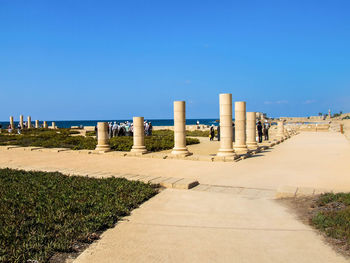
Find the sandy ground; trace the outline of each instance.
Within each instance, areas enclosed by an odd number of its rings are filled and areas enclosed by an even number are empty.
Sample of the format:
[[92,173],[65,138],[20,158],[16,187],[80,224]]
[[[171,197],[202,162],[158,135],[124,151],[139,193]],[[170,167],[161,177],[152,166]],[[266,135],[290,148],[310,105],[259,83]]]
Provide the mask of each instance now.
[[46,167],[83,169],[92,173],[109,172],[128,174],[137,174],[155,176],[165,176],[198,179],[200,183],[204,184],[275,189],[283,185],[305,187],[340,189],[350,189],[350,177],[348,173],[350,166],[350,144],[341,133],[321,133],[305,132],[291,138],[283,143],[245,160],[238,162],[215,162],[180,160],[173,160],[154,158],[120,157],[113,153],[99,155],[93,154],[83,154],[68,152],[62,152],[58,153],[46,152],[15,150],[0,151],[0,165],[3,167],[9,164],[28,166],[39,170]]

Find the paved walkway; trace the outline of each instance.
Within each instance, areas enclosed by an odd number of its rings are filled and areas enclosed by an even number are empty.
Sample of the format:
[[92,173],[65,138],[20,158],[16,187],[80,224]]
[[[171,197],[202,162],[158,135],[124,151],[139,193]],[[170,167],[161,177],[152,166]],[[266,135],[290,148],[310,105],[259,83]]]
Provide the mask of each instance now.
[[201,185],[191,190],[179,190],[167,189],[144,204],[116,227],[105,232],[100,240],[92,245],[77,258],[76,263],[99,262],[254,262],[335,262],[348,262],[323,242],[321,237],[309,227],[297,220],[295,215],[273,198],[274,191],[281,185],[286,185],[350,189],[350,143],[338,133],[302,133],[269,151],[237,163],[216,163],[197,161],[171,160],[117,157],[113,154],[101,155],[90,155],[73,153],[29,152],[18,150],[0,151],[0,166],[7,164],[29,166],[39,169],[44,166],[75,169],[82,169],[95,171],[97,175],[104,171],[136,174],[135,173],[164,176],[198,178]]
[[102,173],[136,174],[154,176],[186,178],[196,179],[202,184],[259,188],[276,189],[280,186],[286,185],[293,186],[338,189],[350,189],[350,178],[349,174],[350,166],[350,143],[346,138],[338,133],[320,133],[306,132],[293,137],[283,143],[245,160],[238,162],[218,162],[175,160],[167,160],[152,158],[121,157],[116,153],[110,153],[102,155],[77,153],[72,151],[57,152],[47,152],[15,150],[0,150],[0,166],[4,167],[9,165],[16,166],[31,167],[35,169],[52,168],[86,170],[100,177],[107,176]]

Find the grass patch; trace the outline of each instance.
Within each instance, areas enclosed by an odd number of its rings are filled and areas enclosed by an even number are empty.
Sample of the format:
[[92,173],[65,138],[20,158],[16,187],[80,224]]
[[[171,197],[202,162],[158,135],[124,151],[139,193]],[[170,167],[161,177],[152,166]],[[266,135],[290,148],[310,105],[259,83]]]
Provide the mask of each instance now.
[[[32,146],[51,148],[67,148],[75,150],[79,150],[83,149],[94,150],[97,143],[96,139],[90,136],[71,136],[72,132],[68,129],[60,129],[56,130],[44,129],[29,129],[23,131],[22,135],[14,134],[0,134],[0,145],[9,145]],[[145,145],[148,151],[158,151],[170,149],[174,148],[174,131],[166,130],[153,131],[152,136],[145,136]],[[110,141],[111,149],[117,151],[130,151],[133,144],[133,137],[129,136],[124,136],[122,137],[113,137]],[[195,138],[187,138],[186,141],[187,145],[196,144],[201,142]],[[91,133],[95,135],[95,131]]]
[[327,193],[320,196],[316,203],[318,210],[314,215],[311,221],[314,226],[325,233],[328,236],[340,240],[350,247],[350,193],[341,193],[335,194],[331,193]]
[[[174,135],[173,131],[167,130],[159,130],[153,132],[152,136],[145,136],[145,145],[147,150],[152,152],[171,149],[174,147]],[[122,151],[130,151],[132,147],[133,143],[133,137],[125,136],[121,137],[114,137],[110,139],[111,150]],[[201,142],[197,139],[193,138],[186,138],[186,145],[197,144]]]
[[81,136],[70,136],[71,132],[67,129],[52,130],[48,129],[27,129],[22,131],[20,135],[16,134],[8,135],[4,134],[0,134],[0,145],[18,145],[26,147],[27,146],[33,146],[49,148],[69,148],[75,150],[87,149],[91,150],[95,149],[96,145],[96,141],[94,138]]
[[151,185],[119,178],[112,178],[98,179],[75,176],[65,176],[60,173],[30,172],[8,169],[0,169],[0,262],[26,262],[30,260],[36,260],[40,262],[47,262],[56,252],[74,252],[74,245],[78,242],[91,242],[98,237],[97,233],[113,226],[122,217],[130,214],[130,211],[156,194],[157,190]]

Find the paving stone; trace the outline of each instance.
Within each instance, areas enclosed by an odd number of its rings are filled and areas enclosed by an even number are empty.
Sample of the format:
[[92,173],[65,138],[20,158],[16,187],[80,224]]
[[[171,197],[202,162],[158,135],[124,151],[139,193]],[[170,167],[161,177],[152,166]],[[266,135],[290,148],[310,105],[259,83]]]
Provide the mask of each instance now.
[[204,191],[209,188],[210,188],[210,185],[200,184],[195,187],[190,190],[200,191]]
[[180,189],[190,189],[198,185],[200,183],[196,180],[188,178],[185,178],[173,184],[173,188]]
[[184,178],[171,178],[164,180],[159,183],[162,186],[166,188],[173,188],[173,185],[177,182],[183,179]]
[[150,183],[155,184],[160,184],[160,183],[169,179],[171,179],[171,177],[160,177],[152,180],[150,180]]

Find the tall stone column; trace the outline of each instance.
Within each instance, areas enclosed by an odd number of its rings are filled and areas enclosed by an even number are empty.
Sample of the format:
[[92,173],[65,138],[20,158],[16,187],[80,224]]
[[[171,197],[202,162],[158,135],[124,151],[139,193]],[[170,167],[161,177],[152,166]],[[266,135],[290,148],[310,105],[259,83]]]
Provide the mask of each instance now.
[[228,157],[234,157],[235,155],[233,148],[233,136],[232,113],[232,94],[220,94],[219,96],[220,112],[220,147],[217,156]]
[[249,151],[248,150],[246,142],[246,102],[235,102],[235,144],[234,149],[236,153],[241,154],[245,154]]
[[47,129],[48,127],[47,121],[43,121],[43,128]]
[[56,129],[56,125],[55,122],[52,122],[52,129]]
[[10,116],[10,123],[11,129],[14,129],[15,128],[14,123],[14,121],[13,116]]
[[177,155],[182,155],[186,156],[190,154],[186,146],[186,106],[185,101],[174,101],[174,147],[172,151],[172,154]]
[[278,121],[277,124],[277,136],[276,134],[277,139],[282,140],[284,140],[284,125],[283,121]]
[[27,125],[28,129],[31,128],[32,128],[31,121],[31,116],[28,116],[27,119]]
[[256,139],[256,112],[247,112],[247,128],[246,132],[247,138],[247,146],[249,150],[255,150],[259,147],[258,146]]
[[22,130],[24,128],[23,119],[23,115],[20,115],[20,126]]
[[131,152],[138,153],[142,154],[147,152],[145,145],[144,138],[145,134],[144,125],[144,117],[133,117],[133,146],[131,150]]
[[110,150],[110,146],[108,142],[109,137],[108,134],[108,123],[106,122],[98,122],[97,125],[97,133],[98,131],[97,138],[97,145],[95,149],[96,151],[100,151],[105,152]]
[[39,120],[35,120],[35,128],[39,128]]

